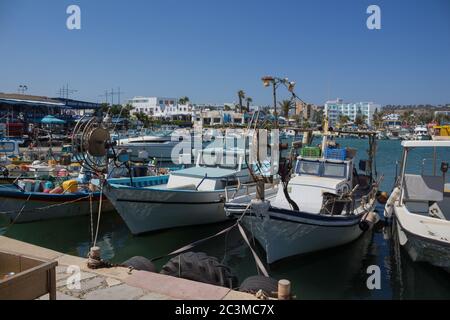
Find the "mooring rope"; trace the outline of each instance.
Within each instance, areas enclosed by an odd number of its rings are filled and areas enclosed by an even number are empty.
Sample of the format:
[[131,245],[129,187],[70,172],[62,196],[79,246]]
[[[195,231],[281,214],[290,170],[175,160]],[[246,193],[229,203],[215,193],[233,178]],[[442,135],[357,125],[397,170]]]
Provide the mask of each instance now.
[[95,236],[93,244],[94,248],[96,246],[98,234],[99,232],[99,227],[101,218],[103,194],[103,189],[104,183],[102,183],[100,187],[100,196],[98,212],[98,216],[96,230]]
[[252,247],[240,223],[242,219],[245,215],[251,206],[251,201],[246,207],[244,211],[241,216],[237,219],[236,223],[231,226],[224,229],[215,234],[194,242],[176,250],[168,254],[153,258],[149,261],[156,261],[166,257],[168,257],[183,253],[195,247],[204,242],[219,236],[232,230],[233,228],[238,227],[239,230],[245,242],[250,249],[255,260],[257,266],[258,272],[260,271],[266,277],[270,277],[264,265],[258,256],[256,252]]

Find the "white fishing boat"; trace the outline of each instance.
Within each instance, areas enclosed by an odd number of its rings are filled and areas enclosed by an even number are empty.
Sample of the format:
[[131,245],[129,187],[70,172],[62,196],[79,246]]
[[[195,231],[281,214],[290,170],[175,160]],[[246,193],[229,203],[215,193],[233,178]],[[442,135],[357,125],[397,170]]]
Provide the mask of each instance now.
[[11,163],[10,158],[11,157],[18,157],[20,153],[20,148],[19,150],[20,145],[25,141],[15,139],[1,138],[0,141],[0,163],[5,164]]
[[[393,217],[394,228],[397,232],[400,245],[406,250],[413,261],[423,261],[442,268],[450,272],[450,185],[446,176],[450,154],[450,141],[402,141],[403,150],[401,174],[397,182],[397,186],[392,193],[386,205],[385,214],[387,218]],[[417,150],[434,154],[431,158],[422,160],[421,165],[426,164],[428,159],[433,163],[431,172],[427,172],[423,166],[421,174],[410,173],[412,167],[422,154],[418,154]],[[435,155],[439,152],[442,161],[439,172],[437,165],[438,157]]]
[[180,142],[177,140],[173,141],[171,135],[167,133],[163,135],[147,135],[143,136],[117,140],[117,149],[124,149],[128,151],[132,160],[146,160],[154,158],[158,159],[160,161],[170,161],[173,159],[171,157],[173,148]]
[[244,161],[244,152],[233,150],[222,150],[211,155],[211,150],[206,149],[202,152],[198,152],[196,166],[172,172],[168,175],[162,176],[131,178],[109,179],[103,191],[113,204],[133,234],[139,234],[152,231],[177,227],[213,223],[228,220],[223,208],[225,188],[250,181],[249,172]]
[[431,136],[428,131],[428,129],[424,126],[416,126],[413,133],[412,140],[431,140]]
[[[294,174],[286,181],[281,182],[276,190],[267,193],[263,200],[256,200],[253,195],[236,197],[226,202],[225,207],[227,214],[241,218],[245,228],[254,236],[265,250],[267,263],[271,263],[290,256],[309,253],[345,244],[355,240],[377,220],[377,215],[373,212],[375,204],[378,187],[372,176],[372,165],[370,161],[361,162],[360,169],[364,169],[364,173],[358,172],[354,166],[354,152],[347,152],[343,148],[332,149],[328,147],[328,135],[324,134],[321,156],[319,147],[307,157],[305,153],[297,158]],[[374,134],[370,136],[369,141],[374,142]]]

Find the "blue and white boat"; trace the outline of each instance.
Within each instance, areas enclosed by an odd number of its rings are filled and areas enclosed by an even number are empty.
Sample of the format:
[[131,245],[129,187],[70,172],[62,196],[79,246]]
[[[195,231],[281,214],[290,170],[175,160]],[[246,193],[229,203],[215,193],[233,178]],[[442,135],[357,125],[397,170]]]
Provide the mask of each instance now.
[[[15,184],[0,185],[0,217],[8,222],[21,223],[78,216],[89,215],[92,207],[94,213],[98,213],[99,204],[101,195],[100,192],[81,191],[72,193],[56,194],[51,194],[42,192],[37,189],[29,190],[24,189]],[[103,194],[102,205],[102,213],[115,210]],[[38,180],[35,185],[38,185]]]
[[[196,165],[197,166],[172,172],[168,175],[133,178],[108,179],[108,183],[104,186],[104,193],[112,203],[132,233],[137,234],[171,228],[220,222],[228,219],[224,211],[224,202],[225,188],[232,188],[240,183],[245,183],[251,180],[249,172],[244,162],[244,153],[233,151],[232,161],[227,161],[224,165],[219,156],[213,161],[206,160],[204,152],[199,152]],[[226,155],[227,151],[221,150]]]

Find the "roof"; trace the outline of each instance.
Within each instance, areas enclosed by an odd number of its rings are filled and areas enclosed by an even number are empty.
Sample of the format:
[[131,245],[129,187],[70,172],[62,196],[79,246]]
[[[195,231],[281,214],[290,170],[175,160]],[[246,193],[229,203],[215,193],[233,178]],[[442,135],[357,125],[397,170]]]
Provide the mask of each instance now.
[[420,147],[450,147],[450,140],[443,141],[439,141],[430,140],[426,141],[402,141],[402,146],[405,147],[409,148]]
[[37,104],[57,106],[62,106],[66,105],[63,102],[43,96],[38,96],[18,94],[10,94],[0,93],[0,102],[4,102],[14,104]]
[[48,106],[55,107],[59,107],[75,109],[96,109],[101,107],[101,105],[97,103],[61,98],[51,98],[43,96],[27,95],[23,94],[11,93],[0,93],[0,103],[11,104]]

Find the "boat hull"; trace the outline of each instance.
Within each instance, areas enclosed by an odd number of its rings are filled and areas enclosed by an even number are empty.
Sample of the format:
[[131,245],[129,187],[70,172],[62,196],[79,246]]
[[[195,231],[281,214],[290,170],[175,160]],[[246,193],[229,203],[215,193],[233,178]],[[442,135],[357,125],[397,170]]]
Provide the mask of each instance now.
[[[367,211],[361,212],[360,214],[348,216],[327,216],[302,212],[296,212],[289,210],[271,207],[266,211],[260,211],[256,213],[251,210],[245,214],[242,220],[245,228],[250,231],[264,249],[266,253],[266,261],[270,264],[287,257],[311,253],[346,244],[355,240],[364,232],[360,227],[360,221]],[[227,212],[237,216],[243,214],[246,206],[241,204],[237,206],[227,203],[226,208]]]
[[225,221],[229,219],[225,214],[223,200],[224,190],[210,191],[203,191],[167,190],[126,187],[108,184],[105,188],[104,192],[116,209],[132,233],[136,235],[148,232],[178,227],[213,223]]
[[394,222],[398,236],[398,240],[401,246],[405,249],[412,261],[417,262],[425,262],[438,267],[442,268],[448,272],[450,272],[450,243],[448,241],[439,241],[434,239],[430,239],[414,233],[404,227],[398,217],[398,212],[396,212]]
[[[64,195],[57,194],[57,195],[38,193],[31,193],[18,191],[12,190],[1,190],[0,195],[0,214],[6,219],[15,223],[24,223],[45,220],[78,216],[89,215],[91,211],[91,207],[89,195],[85,193],[70,194]],[[104,195],[103,196],[102,207],[102,212],[114,211],[114,208]],[[94,193],[92,200],[92,207],[95,214],[98,210],[100,197],[100,193]]]

